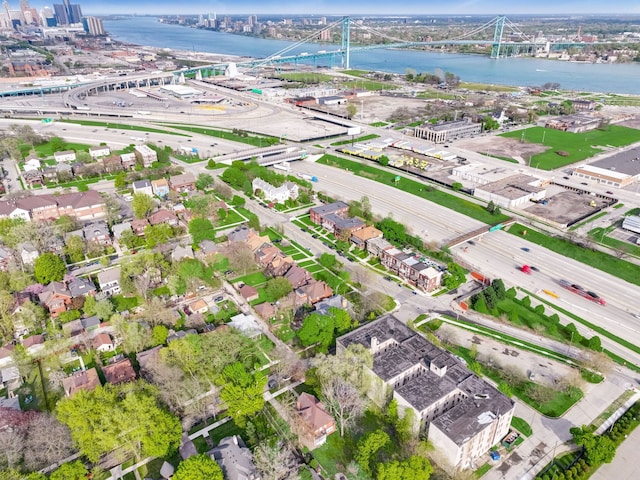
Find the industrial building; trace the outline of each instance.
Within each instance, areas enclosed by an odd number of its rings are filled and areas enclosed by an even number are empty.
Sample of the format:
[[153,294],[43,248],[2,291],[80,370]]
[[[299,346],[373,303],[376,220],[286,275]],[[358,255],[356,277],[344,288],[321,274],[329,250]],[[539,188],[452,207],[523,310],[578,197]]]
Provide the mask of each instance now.
[[474,123],[468,118],[457,121],[446,122],[435,124],[425,124],[414,129],[414,136],[436,143],[443,143],[460,138],[466,137],[480,133],[482,129],[482,124],[478,123]]
[[531,201],[536,201],[543,200],[546,196],[546,190],[541,179],[531,176],[523,174],[517,174],[479,186],[474,189],[474,196],[497,205],[504,208],[514,208],[526,205]]
[[[468,468],[474,465],[474,461],[485,454],[508,434],[516,403],[471,372],[461,360],[435,346],[392,315],[386,315],[337,339],[338,354],[352,344],[360,344],[372,352],[374,384],[371,393],[373,397],[383,398],[389,389],[393,390],[393,396],[401,410],[411,409],[416,415],[416,420],[428,434],[428,439],[453,467]],[[382,392],[374,392],[376,388]]]

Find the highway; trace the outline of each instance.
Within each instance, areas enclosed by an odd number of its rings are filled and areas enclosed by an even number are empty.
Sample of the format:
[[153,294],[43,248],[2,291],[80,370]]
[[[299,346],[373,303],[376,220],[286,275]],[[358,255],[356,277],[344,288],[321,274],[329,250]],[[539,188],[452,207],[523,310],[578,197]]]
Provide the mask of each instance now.
[[[464,244],[469,248],[457,247],[451,253],[461,262],[475,268],[489,278],[502,278],[507,286],[520,286],[532,292],[540,292],[547,289],[560,295],[558,300],[548,297],[550,301],[596,325],[606,328],[610,332],[635,344],[640,344],[640,322],[631,315],[639,310],[636,301],[640,293],[640,288],[603,272],[501,231],[486,234],[472,245]],[[294,172],[304,172],[318,177],[317,190],[347,201],[360,200],[363,195],[368,195],[374,214],[384,216],[389,215],[410,227],[414,234],[419,234],[427,241],[434,241],[439,245],[461,233],[470,231],[483,225],[482,223],[392,187],[379,184],[341,170],[307,161],[292,164]],[[557,281],[561,279],[566,279],[596,292],[607,301],[607,306],[601,306],[561,288]],[[640,365],[640,356],[600,335],[604,347]],[[518,270],[524,264],[534,265],[540,270],[529,275]],[[597,333],[577,325],[581,334],[589,337]],[[419,301],[427,309],[433,302],[424,298]],[[528,253],[521,248],[529,248]],[[567,323],[573,320],[565,319]]]

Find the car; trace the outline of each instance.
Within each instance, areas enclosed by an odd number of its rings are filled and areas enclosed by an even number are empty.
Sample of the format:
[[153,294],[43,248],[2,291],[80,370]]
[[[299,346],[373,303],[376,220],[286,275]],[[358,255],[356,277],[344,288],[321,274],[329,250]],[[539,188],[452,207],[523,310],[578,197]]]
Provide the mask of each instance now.
[[219,296],[214,299],[214,301],[217,303],[223,302],[224,298],[223,296]]
[[210,144],[210,148],[211,147],[217,146],[217,143],[214,143]]
[[279,238],[275,238],[277,239],[273,239],[272,243],[280,243],[281,241],[281,239]]
[[232,270],[228,270],[224,272],[225,275],[229,275],[234,273],[234,271]]
[[640,313],[633,313],[632,316],[636,318],[636,319],[640,319]]
[[536,272],[539,272],[539,268],[534,266],[530,266],[530,269]]
[[609,195],[613,195],[613,192],[611,191],[606,191],[605,193]]
[[570,177],[566,176],[561,177],[566,180],[570,180]]
[[318,238],[318,235],[317,234],[313,234],[312,237],[313,238]]
[[579,184],[584,185],[585,185],[585,186],[589,184],[586,182],[582,182]]
[[521,247],[521,250],[525,252],[530,252],[530,248],[526,247]]

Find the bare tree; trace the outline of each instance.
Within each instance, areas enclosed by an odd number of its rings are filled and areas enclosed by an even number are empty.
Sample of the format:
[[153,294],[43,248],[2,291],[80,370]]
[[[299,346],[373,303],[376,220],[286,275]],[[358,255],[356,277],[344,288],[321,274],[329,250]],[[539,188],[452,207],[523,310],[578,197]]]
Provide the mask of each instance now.
[[229,263],[232,269],[238,271],[242,271],[244,276],[247,272],[247,271],[255,268],[256,266],[255,260],[252,252],[249,246],[244,243],[234,243],[233,247],[227,249],[226,253],[229,260]]
[[589,352],[589,358],[585,362],[585,366],[592,371],[602,373],[600,374],[605,375],[611,371],[613,367],[613,361],[609,356],[602,352]]
[[67,426],[59,422],[54,416],[47,414],[39,414],[33,418],[28,427],[23,445],[24,451],[24,466],[31,471],[35,471],[62,460],[70,455],[74,452],[73,443],[70,430]]
[[151,326],[162,324],[169,326],[173,326],[175,319],[170,309],[166,308],[164,303],[159,297],[153,297],[146,302],[141,313],[138,314],[138,318],[143,320]]
[[272,367],[272,371],[282,378],[292,378],[296,380],[301,380],[304,378],[306,370],[306,366],[304,361],[300,359],[298,355],[286,346],[278,345],[271,353],[271,358],[278,360],[278,363]]
[[148,269],[141,274],[137,275],[133,278],[133,283],[136,290],[143,298],[146,302],[148,299],[149,290],[151,286],[151,277]]
[[291,448],[286,442],[270,443],[263,442],[257,446],[254,452],[254,462],[263,479],[268,480],[292,480],[298,478],[297,470],[297,464]]
[[365,405],[364,399],[356,387],[339,377],[335,377],[322,385],[322,392],[327,406],[338,423],[340,430],[340,434],[343,438],[345,429],[350,427],[363,413]]

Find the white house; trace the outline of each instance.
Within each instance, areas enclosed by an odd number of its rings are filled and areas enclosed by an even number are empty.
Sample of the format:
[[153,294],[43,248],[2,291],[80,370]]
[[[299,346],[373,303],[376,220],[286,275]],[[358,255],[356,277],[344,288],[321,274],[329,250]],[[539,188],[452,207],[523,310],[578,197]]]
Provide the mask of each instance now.
[[261,192],[265,200],[276,203],[284,203],[285,201],[290,199],[295,200],[298,196],[298,185],[292,182],[287,182],[279,187],[275,187],[259,178],[255,178],[252,183],[253,192]]
[[24,172],[35,171],[39,171],[41,168],[41,163],[39,159],[36,158],[32,158],[30,159],[24,163],[23,168]]
[[99,333],[93,340],[92,345],[94,349],[100,352],[106,352],[115,350],[115,346],[112,341],[110,336],[106,333]]
[[54,158],[58,163],[61,162],[68,162],[75,161],[76,159],[76,155],[75,151],[70,150],[68,151],[63,151],[55,152],[54,154]]
[[142,193],[152,197],[154,193],[153,192],[152,183],[148,180],[141,180],[133,182],[133,193]]
[[18,245],[19,251],[22,261],[24,265],[33,265],[35,261],[39,256],[39,252],[31,242],[25,242]]
[[110,154],[110,148],[107,146],[99,146],[97,147],[90,147],[89,152],[92,158],[97,158],[104,157]]
[[117,267],[104,271],[98,273],[97,277],[99,286],[101,291],[109,295],[115,295],[121,293],[121,288],[119,282],[121,269],[119,265]]

